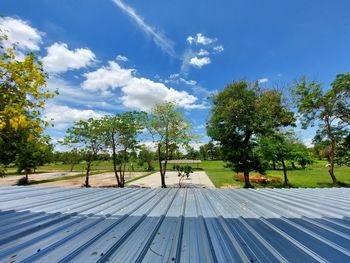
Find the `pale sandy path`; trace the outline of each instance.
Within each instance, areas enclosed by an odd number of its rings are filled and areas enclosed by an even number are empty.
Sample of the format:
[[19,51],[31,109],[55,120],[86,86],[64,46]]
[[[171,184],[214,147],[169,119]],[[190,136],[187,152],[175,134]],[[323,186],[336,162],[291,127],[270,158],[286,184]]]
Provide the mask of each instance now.
[[[193,188],[215,188],[214,184],[211,181],[205,172],[201,171],[197,171],[193,173],[192,172],[189,178],[183,180],[182,187]],[[160,176],[159,172],[157,172],[148,176],[132,182],[127,186],[134,187],[145,187],[156,188],[161,186],[160,181]],[[177,172],[167,172],[165,180],[168,187],[179,187],[179,178]]]
[[[115,186],[117,183],[114,173],[108,172],[110,173],[106,173],[95,175],[90,176],[89,181],[91,187],[106,187]],[[45,183],[36,185],[37,186],[55,186],[76,187],[81,187],[85,182],[85,176],[77,178],[71,179],[58,181]],[[135,172],[131,173],[127,172],[125,174],[125,179],[126,181],[139,176],[146,174],[145,172]]]
[[[47,173],[29,174],[29,181],[37,181],[55,178],[69,176],[80,174],[80,172],[51,172]],[[20,179],[25,176],[23,175],[16,175],[12,176],[0,177],[0,185],[5,186],[16,185],[19,179]]]

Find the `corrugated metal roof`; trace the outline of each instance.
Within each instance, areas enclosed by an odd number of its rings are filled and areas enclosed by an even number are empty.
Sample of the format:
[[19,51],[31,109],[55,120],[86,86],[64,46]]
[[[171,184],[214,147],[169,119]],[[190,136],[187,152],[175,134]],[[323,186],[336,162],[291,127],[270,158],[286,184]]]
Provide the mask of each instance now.
[[262,189],[256,190],[234,189],[228,190],[212,189],[92,189],[15,187],[0,187],[0,262],[178,262],[328,262],[350,262],[350,189],[341,188],[325,189]]

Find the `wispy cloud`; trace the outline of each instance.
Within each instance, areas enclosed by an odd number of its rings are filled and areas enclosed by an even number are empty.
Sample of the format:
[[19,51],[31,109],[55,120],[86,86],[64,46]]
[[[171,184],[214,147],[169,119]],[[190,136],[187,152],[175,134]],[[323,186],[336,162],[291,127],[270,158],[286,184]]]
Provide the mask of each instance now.
[[149,25],[145,23],[144,19],[139,15],[136,12],[132,7],[124,3],[120,0],[112,0],[115,4],[131,18],[145,33],[151,37],[157,46],[158,46],[165,52],[171,56],[175,56],[174,45],[172,41],[164,36],[164,35],[157,31]]

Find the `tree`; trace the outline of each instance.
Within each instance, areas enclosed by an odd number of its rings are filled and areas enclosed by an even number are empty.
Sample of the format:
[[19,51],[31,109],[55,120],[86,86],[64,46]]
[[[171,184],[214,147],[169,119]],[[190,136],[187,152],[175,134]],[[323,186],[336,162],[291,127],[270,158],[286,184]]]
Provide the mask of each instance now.
[[170,102],[165,103],[156,105],[153,109],[148,119],[147,127],[152,137],[153,141],[157,147],[157,156],[159,164],[160,170],[161,181],[161,185],[164,189],[166,187],[165,178],[167,163],[169,159],[171,150],[176,148],[176,147],[188,145],[188,144],[194,136],[191,133],[191,128],[190,124],[186,121],[182,113],[176,109],[176,105]]
[[[15,160],[17,155],[20,151],[20,143],[27,139],[33,140],[43,132],[44,128],[47,123],[41,120],[40,116],[45,105],[45,100],[52,97],[57,93],[49,91],[46,87],[46,83],[47,75],[44,71],[41,63],[33,53],[30,53],[21,60],[16,57],[16,44],[11,48],[6,49],[0,44],[0,164],[6,166]],[[4,34],[0,34],[0,43],[7,37]],[[28,138],[23,138],[23,136],[28,136]]]
[[293,168],[295,168],[294,162],[298,162],[303,168],[308,164],[312,163],[312,160],[306,147],[301,143],[300,143],[292,132],[283,132],[277,131],[267,136],[262,136],[259,140],[259,149],[262,153],[263,157],[266,161],[273,162],[274,170],[276,162],[281,163],[283,171],[284,177],[284,183],[286,186],[289,185],[286,162],[289,161],[292,163]]
[[50,137],[46,136],[35,141],[31,140],[26,140],[21,143],[21,150],[17,156],[16,163],[18,168],[18,172],[25,171],[25,177],[22,183],[25,184],[29,184],[28,175],[39,166],[43,165],[46,163],[50,162],[52,154],[53,147],[50,143]]
[[152,165],[152,162],[155,157],[155,154],[145,146],[143,146],[145,145],[141,146],[138,156],[139,163],[141,166],[145,163],[147,163],[147,171],[151,171],[154,169]]
[[329,166],[329,174],[334,184],[338,184],[334,171],[337,144],[342,137],[349,133],[345,129],[349,122],[349,113],[350,109],[349,105],[350,95],[350,85],[349,83],[350,75],[338,75],[335,81],[331,84],[331,88],[327,90],[323,90],[321,84],[314,81],[309,82],[304,78],[297,82],[295,84],[292,90],[296,104],[297,103],[298,112],[301,117],[302,127],[305,129],[316,124],[319,124],[319,128],[317,134],[320,138],[319,140],[326,139],[329,143],[329,150],[328,157],[330,165]]
[[72,128],[67,129],[66,136],[64,139],[63,144],[73,145],[78,148],[79,148],[85,152],[86,169],[86,173],[85,186],[90,188],[89,178],[91,167],[92,162],[96,157],[99,152],[103,147],[105,142],[102,135],[102,131],[101,121],[90,118],[90,119],[86,120],[82,120],[75,122]]
[[138,142],[137,137],[144,127],[145,113],[141,112],[137,112],[126,112],[122,114],[117,114],[113,116],[108,115],[104,117],[102,121],[101,121],[105,138],[105,142],[108,148],[112,150],[113,167],[117,182],[118,187],[124,187],[125,183],[124,174],[125,176],[126,165],[129,159],[130,153],[134,151],[138,146]]
[[224,160],[228,161],[231,166],[237,171],[243,172],[245,183],[244,187],[248,188],[252,187],[249,178],[249,172],[261,166],[260,160],[254,152],[254,147],[256,147],[256,136],[269,134],[277,128],[290,125],[294,123],[294,117],[292,112],[288,111],[283,101],[281,93],[275,90],[264,90],[260,89],[257,83],[251,84],[244,81],[236,81],[226,86],[224,90],[215,95],[212,100],[213,104],[211,112],[211,117],[207,126],[207,134],[214,140],[220,142],[222,148]]

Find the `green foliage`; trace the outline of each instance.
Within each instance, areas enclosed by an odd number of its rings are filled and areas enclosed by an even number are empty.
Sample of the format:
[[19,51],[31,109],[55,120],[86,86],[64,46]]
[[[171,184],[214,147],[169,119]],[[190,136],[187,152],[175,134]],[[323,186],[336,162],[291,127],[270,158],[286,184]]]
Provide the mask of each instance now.
[[249,171],[259,168],[261,163],[253,150],[256,145],[256,136],[266,135],[272,133],[276,128],[290,125],[294,123],[294,118],[293,113],[287,110],[283,102],[281,93],[274,90],[261,90],[257,84],[251,85],[244,81],[237,81],[226,86],[225,89],[213,97],[213,102],[212,115],[207,127],[207,133],[213,139],[220,142],[222,149],[224,159],[229,162],[236,171],[243,171],[246,179],[246,187],[251,187],[249,180]]
[[185,178],[189,178],[190,174],[193,173],[193,168],[191,166],[187,165],[182,166],[178,165],[176,165],[172,168],[178,172],[179,181],[179,185],[180,189],[182,186],[182,182]]
[[27,185],[28,181],[28,175],[31,171],[36,169],[37,167],[42,165],[51,161],[50,157],[52,156],[52,152],[53,148],[51,144],[49,143],[50,139],[49,137],[44,137],[39,140],[34,142],[35,141],[24,141],[21,145],[21,150],[18,155],[16,159],[16,164],[18,168],[18,172],[24,171],[26,175],[24,181]]
[[182,112],[178,111],[175,104],[168,102],[163,104],[159,104],[154,107],[148,119],[147,127],[152,137],[153,141],[157,146],[157,154],[159,163],[161,178],[161,183],[162,187],[166,187],[165,181],[165,177],[167,162],[170,157],[172,152],[176,149],[181,146],[187,146],[190,141],[194,138],[193,134],[191,132],[191,126],[188,121],[184,117]]
[[143,166],[144,163],[147,163],[147,171],[151,171],[155,169],[154,168],[152,164],[152,162],[155,157],[155,153],[151,151],[145,146],[141,146],[138,156],[139,165],[142,166]]
[[215,160],[220,160],[221,158],[221,150],[220,146],[213,143],[213,141],[211,141],[206,144],[200,146],[199,150],[200,158],[203,160],[208,160],[206,159]]
[[350,74],[342,74],[337,76],[336,80],[332,83],[332,87],[327,90],[322,89],[322,85],[314,81],[309,82],[303,77],[299,82],[296,82],[292,91],[302,123],[303,129],[319,123],[319,128],[315,140],[319,142],[324,141],[328,142],[327,158],[330,162],[329,173],[334,184],[337,184],[337,180],[334,173],[334,168],[336,156],[336,150],[338,142],[349,133],[347,126],[349,124],[350,100],[350,86],[349,84]]
[[[0,44],[0,139],[0,163],[5,167],[16,160],[18,153],[20,153],[22,145],[25,140],[35,141],[40,137],[47,123],[42,120],[40,116],[45,105],[46,100],[54,96],[57,93],[49,91],[46,87],[46,82],[47,76],[39,59],[32,53],[30,53],[20,60],[16,55],[16,44],[11,48],[6,49]],[[7,37],[0,32],[0,43],[7,38]]]
[[105,142],[103,135],[102,137],[103,131],[103,126],[101,125],[101,121],[90,118],[86,121],[82,120],[75,122],[72,128],[67,129],[66,135],[62,143],[68,145],[72,145],[76,148],[83,150],[86,158],[85,160],[87,164],[86,171],[86,179],[85,186],[89,188],[89,175],[92,161],[96,158],[98,153],[102,150]]
[[101,121],[103,131],[103,135],[105,139],[105,144],[107,148],[112,150],[112,157],[114,170],[117,181],[118,187],[124,187],[125,182],[124,177],[126,165],[130,158],[135,152],[138,147],[138,136],[144,128],[144,124],[146,119],[146,113],[133,111],[134,112],[126,112],[121,114],[117,114],[113,116],[109,115],[105,116]]

